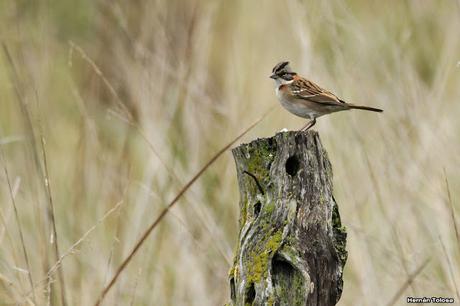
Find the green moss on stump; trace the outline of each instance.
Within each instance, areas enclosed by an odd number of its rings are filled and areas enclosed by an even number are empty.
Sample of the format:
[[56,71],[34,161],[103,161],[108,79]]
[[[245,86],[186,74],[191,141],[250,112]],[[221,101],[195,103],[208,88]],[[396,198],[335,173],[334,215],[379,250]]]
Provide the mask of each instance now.
[[269,178],[270,167],[275,157],[276,149],[275,145],[268,139],[264,139],[259,142],[257,146],[251,144],[247,145],[247,152],[250,156],[250,160],[247,165],[247,171],[256,176],[260,183],[265,185],[268,182]]
[[256,250],[251,251],[245,259],[247,261],[246,266],[248,269],[248,275],[247,277],[248,283],[258,283],[262,279],[267,277],[268,269],[271,259],[280,246],[282,241],[282,230],[278,230],[271,236],[266,241],[266,243]]
[[348,253],[346,250],[346,238],[347,236],[346,227],[341,224],[340,216],[337,204],[334,202],[332,217],[332,221],[334,237],[335,242],[334,246],[339,258],[344,266],[347,259]]

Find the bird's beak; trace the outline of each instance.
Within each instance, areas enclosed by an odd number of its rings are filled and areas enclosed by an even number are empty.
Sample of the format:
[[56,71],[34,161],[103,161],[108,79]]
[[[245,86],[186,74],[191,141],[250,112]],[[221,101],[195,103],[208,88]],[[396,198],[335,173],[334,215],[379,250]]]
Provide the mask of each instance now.
[[273,74],[269,76],[271,77],[269,78],[275,79],[278,77],[274,74]]

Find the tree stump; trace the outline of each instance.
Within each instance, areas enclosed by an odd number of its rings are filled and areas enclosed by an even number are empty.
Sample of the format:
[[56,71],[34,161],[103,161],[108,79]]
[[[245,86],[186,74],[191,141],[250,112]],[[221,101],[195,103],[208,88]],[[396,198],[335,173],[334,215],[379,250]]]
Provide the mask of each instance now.
[[258,139],[248,144],[243,144],[232,150],[236,164],[240,195],[239,237],[233,265],[229,273],[232,305],[317,305],[321,306],[336,305],[341,296],[343,285],[342,276],[343,268],[347,258],[345,229],[341,224],[339,211],[332,192],[332,169],[326,153],[322,146],[318,133],[314,131],[305,132],[282,132],[270,138]]

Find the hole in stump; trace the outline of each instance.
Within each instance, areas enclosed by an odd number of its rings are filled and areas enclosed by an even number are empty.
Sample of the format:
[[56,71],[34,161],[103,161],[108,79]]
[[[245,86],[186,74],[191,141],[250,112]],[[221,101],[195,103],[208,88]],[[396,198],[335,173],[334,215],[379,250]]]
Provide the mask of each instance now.
[[[292,277],[295,271],[295,268],[288,262],[282,258],[278,256],[275,256],[272,261],[272,265],[273,273],[274,276],[279,276],[281,275],[287,279],[293,278]],[[277,280],[276,277],[275,280]]]
[[254,283],[250,283],[249,287],[247,287],[245,295],[245,304],[252,304],[255,299],[256,294],[255,291]]
[[[275,295],[279,300],[288,303],[285,305],[292,305],[296,304],[296,301],[301,301],[305,299],[305,295],[304,280],[301,272],[296,269],[292,264],[285,259],[278,255],[274,255],[276,256],[272,260],[272,278]],[[286,288],[290,288],[287,292]]]
[[236,296],[235,285],[235,281],[233,277],[230,280],[230,289],[231,299],[234,303],[236,300]]
[[293,176],[296,175],[299,169],[300,165],[300,163],[297,157],[295,156],[290,156],[286,161],[285,168],[286,166],[286,171],[289,175]]
[[261,210],[261,204],[262,203],[258,202],[254,204],[254,214],[256,218],[257,218]]

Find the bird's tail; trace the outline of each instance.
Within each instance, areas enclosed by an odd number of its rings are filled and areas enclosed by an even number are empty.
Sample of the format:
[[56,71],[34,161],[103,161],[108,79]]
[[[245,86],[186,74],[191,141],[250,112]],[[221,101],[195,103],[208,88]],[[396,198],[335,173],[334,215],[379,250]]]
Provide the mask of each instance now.
[[348,104],[351,109],[357,109],[370,111],[377,112],[383,112],[383,110],[381,109],[371,107],[355,105],[351,104]]

